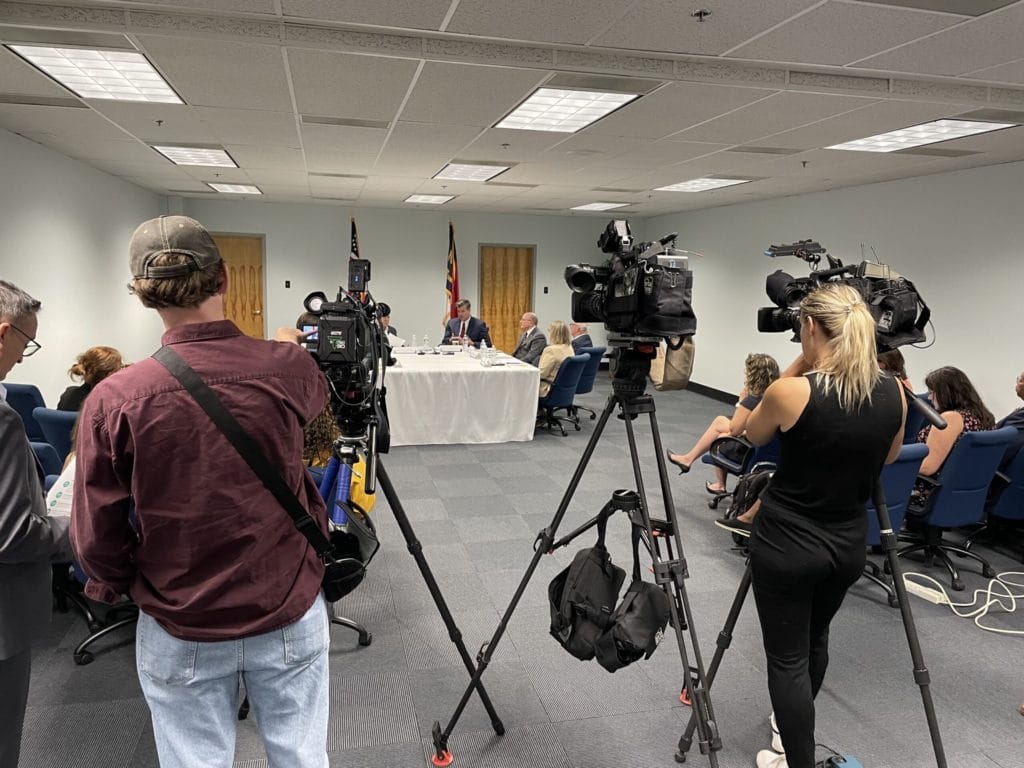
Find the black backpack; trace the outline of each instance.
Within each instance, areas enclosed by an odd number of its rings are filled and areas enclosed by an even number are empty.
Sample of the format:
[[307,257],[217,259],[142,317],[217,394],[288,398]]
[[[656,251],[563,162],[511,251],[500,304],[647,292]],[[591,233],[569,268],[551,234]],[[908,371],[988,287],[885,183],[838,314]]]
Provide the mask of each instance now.
[[759,465],[746,474],[740,477],[732,494],[730,504],[725,516],[730,519],[735,518],[747,511],[761,495],[767,487],[775,469],[775,465]]
[[604,543],[606,530],[607,517],[602,515],[597,523],[598,537],[595,546],[578,551],[571,564],[553,579],[548,588],[551,613],[550,632],[561,645],[574,656],[582,660],[588,660],[595,657],[594,645],[600,635],[609,627],[621,587],[625,578],[625,571],[613,564]]

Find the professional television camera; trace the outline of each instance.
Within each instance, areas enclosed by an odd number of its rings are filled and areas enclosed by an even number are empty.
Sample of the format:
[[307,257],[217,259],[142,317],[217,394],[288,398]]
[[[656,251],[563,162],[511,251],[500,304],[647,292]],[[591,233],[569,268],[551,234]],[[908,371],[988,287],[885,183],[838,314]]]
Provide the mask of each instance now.
[[337,449],[342,460],[351,463],[355,458],[356,448],[362,444],[365,448],[367,467],[366,492],[374,493],[377,454],[389,452],[390,433],[386,409],[383,376],[389,355],[383,329],[379,321],[378,308],[366,288],[370,278],[370,261],[351,258],[348,262],[348,290],[340,287],[335,301],[329,301],[323,292],[312,292],[304,301],[305,309],[317,317],[317,326],[303,326],[303,331],[312,331],[303,343],[317,361],[328,382],[331,394],[331,406],[341,433]]
[[[799,341],[799,305],[803,298],[820,285],[830,282],[838,282],[851,286],[860,293],[876,323],[876,342],[879,353],[904,345],[920,343],[926,339],[924,329],[930,318],[930,311],[911,281],[892,270],[887,265],[865,261],[855,266],[844,266],[840,260],[831,256],[820,243],[808,239],[785,245],[771,246],[763,252],[770,257],[795,256],[809,263],[813,268],[809,276],[796,278],[780,269],[766,277],[766,293],[776,306],[758,309],[757,328],[760,332],[794,331],[793,341]],[[830,267],[824,270],[815,269],[824,255]]]

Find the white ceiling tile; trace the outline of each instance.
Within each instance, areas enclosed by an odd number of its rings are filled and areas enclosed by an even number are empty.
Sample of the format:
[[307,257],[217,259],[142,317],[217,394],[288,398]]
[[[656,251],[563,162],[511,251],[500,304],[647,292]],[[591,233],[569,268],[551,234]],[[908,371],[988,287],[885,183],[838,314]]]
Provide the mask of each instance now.
[[402,0],[346,0],[342,2],[335,0],[280,0],[283,15],[308,19],[325,20],[390,27],[438,30],[451,4],[451,0],[417,0],[413,3]]
[[707,155],[713,154],[732,145],[678,141],[663,141],[653,142],[644,147],[635,149],[615,155],[601,162],[609,167],[642,169],[655,168],[682,162]]
[[1024,85],[1024,58],[1012,63],[997,66],[979,70],[968,73],[968,77],[988,81]]
[[291,111],[291,106],[281,49],[276,46],[182,37],[164,37],[140,35],[138,41],[150,60],[189,105],[235,108],[258,108],[275,111]]
[[464,149],[465,160],[505,161],[516,163],[537,159],[542,153],[560,142],[564,141],[564,135],[550,132],[526,131],[492,128],[487,130]]
[[473,141],[481,132],[477,126],[447,125],[399,122],[395,127],[384,148],[382,159],[392,155],[406,153],[436,153],[454,155]]
[[377,157],[376,153],[351,153],[342,148],[322,148],[305,151],[306,166],[309,173],[339,173],[364,175],[370,172]]
[[253,145],[269,145],[281,147],[299,147],[298,135],[295,116],[290,110],[286,112],[275,112],[253,109],[230,109],[207,107],[196,107],[193,111],[210,129],[221,143]]
[[483,36],[519,40],[570,43],[584,43],[605,29],[627,9],[628,5],[620,0],[561,0],[557,3],[546,0],[518,0],[514,2],[499,0],[461,0],[446,31]]
[[284,147],[268,146],[224,145],[225,149],[240,167],[251,169],[290,170],[305,172],[305,163],[302,151],[298,149]]
[[[184,9],[192,9],[206,11],[234,11],[255,14],[275,14],[275,0],[146,0],[146,5],[169,6]],[[115,2],[124,2],[124,0],[115,0]]]
[[[816,5],[820,0],[773,0],[769,3],[760,3],[753,9],[749,0],[719,0],[707,5],[682,5],[676,0],[642,0],[630,8],[630,13],[610,27],[594,44],[615,48],[681,53],[718,55],[804,10]],[[702,23],[691,17],[690,13],[699,8],[708,8],[713,12],[708,20]]]
[[[867,57],[941,30],[960,22],[962,18],[944,14],[835,2],[829,2],[734,50],[730,55],[746,59],[841,65]],[[834,34],[834,30],[844,30],[842,35]]]
[[920,41],[857,62],[857,67],[903,72],[949,75],[958,75],[1019,60],[1023,46],[1021,31],[1024,27],[1024,4],[1019,3],[964,23]]
[[304,123],[301,129],[304,148],[308,154],[326,151],[344,152],[351,154],[377,154],[383,146],[388,133],[386,129]]
[[0,45],[0,92],[10,94],[28,94],[38,96],[73,98],[74,94],[64,88],[16,55]]
[[269,184],[308,188],[310,185],[308,181],[306,172],[301,170],[259,169],[245,168],[250,181],[263,189],[263,184]]
[[527,96],[549,74],[543,71],[428,62],[422,70],[411,95],[399,118],[405,121],[435,123],[458,123],[467,125],[486,126],[493,125]]
[[354,55],[325,51],[288,48],[287,53],[297,107],[300,114],[374,120],[392,120],[410,85],[417,66],[417,62],[401,59]]
[[161,104],[142,102],[96,101],[89,103],[95,111],[103,115],[129,133],[148,143],[194,143],[198,144],[217,143],[217,138],[208,126],[204,124],[188,105]]
[[[88,162],[93,161],[113,161],[146,165],[151,167],[172,166],[170,162],[163,158],[154,150],[140,143],[130,139],[105,139],[93,138],[85,142],[70,136],[46,136],[28,134],[30,137],[68,156]],[[158,161],[153,161],[154,156]]]

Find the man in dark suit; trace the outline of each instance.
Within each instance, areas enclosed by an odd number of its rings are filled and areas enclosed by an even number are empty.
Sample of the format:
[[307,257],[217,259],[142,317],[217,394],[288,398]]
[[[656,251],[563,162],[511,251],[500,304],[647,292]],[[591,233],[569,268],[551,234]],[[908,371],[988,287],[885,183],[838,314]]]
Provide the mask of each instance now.
[[586,348],[592,348],[593,344],[587,328],[586,324],[572,322],[570,325],[570,332],[572,337],[571,342],[573,348],[574,354],[579,354],[580,350]]
[[523,314],[520,323],[520,327],[524,331],[513,353],[513,357],[538,367],[541,355],[547,344],[547,340],[544,334],[537,327],[538,320],[536,314],[528,312]]
[[[67,517],[49,517],[34,455],[27,439],[23,423],[16,411],[0,397],[0,524],[0,693],[0,766],[17,766],[29,687],[31,663],[31,645],[43,632],[49,622],[51,609],[51,562],[71,561]],[[0,380],[4,379],[15,365],[41,347],[34,340],[40,303],[12,284],[0,279]]]
[[[1006,469],[1024,446],[1024,406],[1013,411],[996,424],[997,429],[1008,426],[1014,427],[1017,431],[1016,437],[1007,446],[998,470],[1002,471]],[[1018,397],[1024,400],[1024,371],[1016,378],[1015,391]]]
[[448,321],[441,344],[461,344],[463,339],[468,339],[468,343],[479,348],[481,341],[485,341],[488,347],[493,347],[488,328],[485,322],[471,315],[471,304],[469,300],[463,299],[456,303],[457,317]]

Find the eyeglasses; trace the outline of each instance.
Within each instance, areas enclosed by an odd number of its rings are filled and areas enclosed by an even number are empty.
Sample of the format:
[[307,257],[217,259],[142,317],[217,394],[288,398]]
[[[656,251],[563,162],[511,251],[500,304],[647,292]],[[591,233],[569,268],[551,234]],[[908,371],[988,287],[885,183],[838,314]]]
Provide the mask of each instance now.
[[10,327],[23,336],[27,341],[26,345],[22,353],[22,357],[29,357],[31,356],[41,349],[41,345],[37,341],[12,323],[8,323]]

